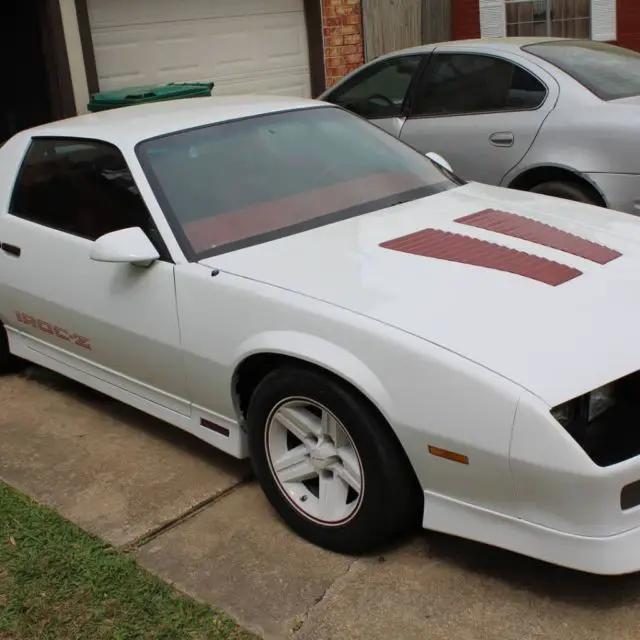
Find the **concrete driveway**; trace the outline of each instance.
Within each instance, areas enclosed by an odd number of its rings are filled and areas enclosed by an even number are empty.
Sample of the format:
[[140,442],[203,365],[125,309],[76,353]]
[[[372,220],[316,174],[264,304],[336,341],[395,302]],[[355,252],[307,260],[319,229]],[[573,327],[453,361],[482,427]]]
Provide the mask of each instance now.
[[234,461],[175,429],[39,368],[30,368],[25,375],[0,379],[0,478],[135,557],[140,564],[190,594],[230,613],[241,624],[267,638],[293,638],[300,640],[527,640],[538,638],[549,640],[640,639],[640,575],[617,578],[602,578],[567,571],[492,548],[444,536],[420,532],[379,556],[355,559],[332,554],[313,547],[290,533],[277,519],[250,476],[248,465]]

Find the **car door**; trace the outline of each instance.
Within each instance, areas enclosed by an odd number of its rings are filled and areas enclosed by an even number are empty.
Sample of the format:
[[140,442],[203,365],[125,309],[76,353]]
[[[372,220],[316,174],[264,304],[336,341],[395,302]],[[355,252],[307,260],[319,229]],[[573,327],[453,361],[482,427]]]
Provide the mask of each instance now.
[[429,151],[441,154],[452,166],[455,172],[463,179],[496,184],[524,157],[557,99],[557,86],[552,77],[540,69],[533,72],[515,61],[492,53],[466,52],[444,47],[436,49],[416,85],[409,116],[402,129],[400,139],[424,153]]
[[362,117],[395,136],[399,136],[405,119],[403,109],[411,88],[419,76],[419,72],[429,55],[422,53],[395,56],[383,59],[366,66],[324,95],[322,99],[347,109]]
[[[63,372],[69,368],[100,379],[185,415],[190,412],[180,349],[180,336],[175,295],[174,266],[162,242],[121,152],[108,143],[92,140],[36,138],[31,141],[15,185],[8,211],[0,215],[0,236],[4,250],[0,252],[0,311],[13,343],[30,354],[29,359]],[[162,258],[148,267],[92,261],[90,254],[94,241],[106,233],[136,226],[141,227],[158,248]]]

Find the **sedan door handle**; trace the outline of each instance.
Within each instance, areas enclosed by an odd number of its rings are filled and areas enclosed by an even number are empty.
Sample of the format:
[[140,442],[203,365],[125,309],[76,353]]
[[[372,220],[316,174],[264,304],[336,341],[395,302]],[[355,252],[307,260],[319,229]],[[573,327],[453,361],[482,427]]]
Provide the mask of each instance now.
[[16,257],[20,257],[21,253],[20,247],[7,243],[1,243],[0,248],[5,252]]
[[502,132],[496,132],[490,135],[489,138],[490,143],[496,146],[509,147],[514,144],[514,133],[507,131]]

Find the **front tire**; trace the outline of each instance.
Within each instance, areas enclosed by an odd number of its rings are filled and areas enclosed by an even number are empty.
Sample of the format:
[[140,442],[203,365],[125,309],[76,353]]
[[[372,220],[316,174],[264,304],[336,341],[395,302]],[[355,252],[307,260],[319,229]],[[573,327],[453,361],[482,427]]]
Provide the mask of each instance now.
[[345,384],[331,376],[302,367],[285,367],[268,374],[257,387],[248,407],[249,447],[254,471],[267,498],[283,520],[300,536],[317,545],[336,552],[350,554],[366,553],[382,546],[406,530],[415,516],[420,514],[420,491],[407,459],[384,421],[362,398]]

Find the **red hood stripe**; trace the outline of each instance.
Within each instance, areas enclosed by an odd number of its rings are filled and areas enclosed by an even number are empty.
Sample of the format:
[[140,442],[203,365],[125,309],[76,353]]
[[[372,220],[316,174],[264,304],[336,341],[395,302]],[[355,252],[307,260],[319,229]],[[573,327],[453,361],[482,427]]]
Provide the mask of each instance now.
[[581,271],[549,260],[485,241],[453,233],[432,229],[425,229],[379,244],[384,248],[415,255],[503,271],[529,278],[553,286],[557,286],[581,275]]
[[621,256],[621,253],[579,237],[546,224],[511,213],[492,209],[487,209],[456,219],[455,222],[512,237],[532,242],[550,248],[562,251],[603,265]]

